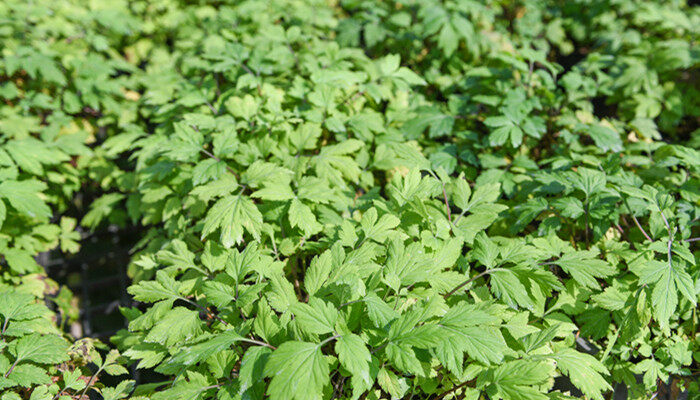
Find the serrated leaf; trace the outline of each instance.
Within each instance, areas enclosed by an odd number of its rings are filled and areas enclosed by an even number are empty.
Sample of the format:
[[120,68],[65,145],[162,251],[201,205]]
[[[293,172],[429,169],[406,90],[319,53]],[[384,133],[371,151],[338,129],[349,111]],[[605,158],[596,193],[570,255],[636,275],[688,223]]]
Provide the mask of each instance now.
[[34,333],[27,336],[22,337],[15,342],[12,351],[13,355],[19,360],[26,361],[31,361],[42,364],[50,364],[62,362],[68,359],[68,343],[62,338],[57,335],[42,335],[38,333]]
[[10,204],[14,208],[18,211],[32,218],[46,219],[52,215],[51,209],[46,204],[42,198],[40,193],[47,188],[46,184],[35,180],[28,180],[18,181],[6,180],[0,183],[0,197],[4,197]]
[[550,356],[557,361],[557,368],[567,375],[568,375],[574,385],[578,388],[587,396],[596,400],[604,400],[602,393],[613,389],[601,374],[608,374],[607,370],[604,365],[592,356],[587,354],[578,352],[572,349],[565,349]]
[[335,350],[341,365],[356,377],[360,377],[367,385],[371,384],[369,363],[371,360],[371,356],[363,340],[358,336],[354,334],[346,334],[337,339],[335,346]]
[[220,228],[220,239],[223,246],[229,248],[235,244],[242,241],[244,229],[250,233],[254,238],[259,239],[260,233],[262,226],[262,215],[253,202],[248,198],[241,195],[234,196],[230,195],[219,199],[208,212],[205,218],[202,233],[202,239]]
[[143,341],[162,344],[166,346],[181,345],[188,342],[202,332],[202,322],[199,317],[198,312],[182,307],[175,307],[169,311],[158,320],[146,336]]
[[338,311],[330,304],[326,303],[319,299],[315,298],[310,298],[308,303],[297,303],[293,305],[291,309],[294,314],[296,319],[304,330],[310,333],[321,334],[332,332],[336,321],[338,317]]
[[322,390],[329,382],[329,366],[318,344],[294,341],[288,341],[279,346],[269,357],[264,369],[265,375],[271,379],[267,392],[271,400],[287,400],[291,399],[302,400],[321,398]]
[[595,278],[604,278],[614,274],[616,270],[607,262],[603,260],[593,258],[595,253],[588,251],[571,251],[562,255],[559,259],[553,262],[561,267],[565,271],[572,276],[575,281],[586,287],[594,289],[600,287]]

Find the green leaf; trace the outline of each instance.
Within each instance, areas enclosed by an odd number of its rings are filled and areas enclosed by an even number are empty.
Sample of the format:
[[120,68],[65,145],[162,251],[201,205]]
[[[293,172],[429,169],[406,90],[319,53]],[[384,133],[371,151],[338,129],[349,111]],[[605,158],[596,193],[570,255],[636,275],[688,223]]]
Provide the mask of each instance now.
[[425,107],[418,110],[418,115],[404,124],[403,129],[406,134],[409,138],[418,138],[427,128],[429,131],[429,136],[432,138],[440,137],[449,135],[452,131],[455,120],[454,117],[443,114],[439,109],[430,107]]
[[542,362],[535,362],[523,360],[518,360],[502,364],[492,372],[492,378],[500,394],[506,399],[511,399],[544,400],[549,398],[546,394],[541,391],[537,386],[544,384],[552,373],[553,367],[552,363]]
[[48,310],[44,305],[36,303],[34,296],[28,294],[9,291],[0,292],[0,315],[2,315],[4,321],[18,321],[34,319],[46,315]]
[[262,215],[253,202],[248,198],[241,195],[234,196],[230,195],[219,199],[208,212],[204,220],[204,224],[202,230],[202,240],[210,234],[220,228],[221,232],[220,237],[221,242],[224,247],[229,248],[235,244],[242,242],[244,229],[250,233],[254,238],[259,239],[262,226]]
[[101,390],[102,397],[106,400],[118,400],[123,399],[128,397],[133,390],[135,386],[135,381],[131,380],[123,380],[115,387],[106,387]]
[[284,276],[274,275],[270,277],[270,290],[267,294],[267,299],[272,307],[279,312],[285,312],[298,302],[292,283],[288,281]]
[[232,331],[226,331],[215,336],[203,342],[184,348],[174,355],[165,365],[178,365],[189,366],[204,361],[228,348],[233,344],[243,339],[240,335]]
[[279,346],[270,356],[264,370],[266,376],[271,378],[267,392],[271,400],[287,400],[292,399],[301,400],[321,398],[323,388],[330,383],[329,376],[329,366],[318,344],[295,341],[288,341]]
[[406,379],[397,377],[393,372],[383,367],[379,371],[377,377],[377,382],[383,390],[391,395],[392,399],[398,399],[403,398],[409,387],[406,381]]
[[11,206],[21,213],[33,218],[46,219],[52,215],[52,211],[46,204],[42,198],[41,192],[47,188],[46,184],[35,180],[26,180],[20,181],[6,180],[0,184],[0,197],[6,198],[9,202]]
[[601,374],[608,374],[607,370],[604,365],[592,356],[587,354],[578,352],[572,349],[564,349],[550,356],[557,362],[557,368],[569,377],[574,385],[578,388],[587,396],[596,400],[603,400],[604,398],[602,393],[613,389]]
[[17,340],[12,348],[12,352],[17,360],[26,361],[30,361],[42,364],[53,364],[68,360],[68,343],[62,338],[56,335],[42,335],[38,333],[33,333]]
[[364,213],[360,224],[364,233],[366,238],[374,240],[378,242],[384,242],[387,238],[391,230],[395,228],[399,225],[400,221],[396,216],[389,214],[384,214],[377,221],[377,211],[374,207],[368,210],[368,211]]
[[310,208],[301,202],[296,198],[294,198],[291,203],[289,210],[289,220],[292,227],[299,227],[304,233],[306,237],[316,234],[323,228],[317,221],[316,218]]
[[316,257],[311,260],[311,264],[306,273],[304,280],[304,287],[311,297],[322,288],[326,280],[329,276],[331,272],[333,264],[332,263],[331,253],[327,251]]
[[[45,369],[31,364],[21,364],[16,366],[8,377],[9,380],[18,386],[27,388],[42,385],[47,385],[52,383],[52,381]],[[48,361],[44,363],[48,363]],[[84,382],[80,381],[84,384]]]
[[0,229],[1,229],[6,218],[7,214],[7,209],[5,203],[0,198]]
[[175,307],[160,318],[146,336],[143,341],[154,343],[153,342],[168,346],[181,345],[190,341],[202,332],[202,322],[199,318],[198,312],[182,307]]
[[499,248],[494,242],[483,233],[480,233],[475,236],[474,247],[471,254],[475,258],[488,269],[493,268],[497,266],[496,260],[499,254]]
[[369,292],[363,300],[366,305],[369,317],[377,327],[382,327],[388,324],[392,320],[398,317],[399,314],[373,292]]
[[264,370],[272,350],[266,347],[259,346],[255,346],[249,348],[245,353],[242,359],[239,375],[240,384],[239,393],[242,394],[259,384],[263,382],[264,376]]
[[565,272],[571,275],[576,282],[584,286],[592,289],[599,288],[599,285],[595,278],[604,278],[613,275],[617,270],[604,260],[592,258],[596,255],[593,251],[583,251],[572,251],[565,253],[557,260],[552,263],[559,265]]
[[502,299],[506,304],[514,308],[521,307],[528,309],[532,309],[534,305],[528,293],[526,288],[513,271],[509,270],[500,270],[489,273],[492,292],[498,297]]
[[335,350],[338,355],[338,358],[342,366],[350,372],[354,377],[358,377],[364,381],[367,385],[371,385],[370,371],[369,364],[371,360],[371,355],[366,346],[364,341],[358,335],[352,334],[346,334],[337,339],[335,346]]
[[412,375],[421,376],[425,375],[421,365],[411,346],[404,344],[389,343],[386,347],[386,353],[390,362],[399,370]]
[[334,306],[316,298],[310,298],[308,304],[304,303],[297,303],[293,305],[291,309],[294,314],[297,321],[304,330],[310,333],[321,334],[333,332],[335,323],[338,317],[338,311]]
[[610,128],[602,125],[590,125],[586,130],[595,143],[597,147],[604,151],[610,150],[614,152],[619,152],[623,150],[622,143],[620,136],[617,132]]
[[152,302],[163,300],[174,300],[180,298],[180,295],[177,288],[177,282],[163,271],[157,271],[157,281],[142,281],[135,285],[130,286],[127,290],[137,301]]

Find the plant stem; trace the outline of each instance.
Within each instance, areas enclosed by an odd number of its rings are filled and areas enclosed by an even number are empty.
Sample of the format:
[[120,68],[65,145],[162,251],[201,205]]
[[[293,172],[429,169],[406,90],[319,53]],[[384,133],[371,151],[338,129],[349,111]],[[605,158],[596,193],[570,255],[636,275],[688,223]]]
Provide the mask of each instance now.
[[450,206],[448,200],[444,183],[441,182],[445,206],[448,219],[448,220],[451,226],[452,225],[452,221],[451,214]]
[[7,372],[5,373],[4,378],[7,378],[11,373],[16,366],[20,360],[20,358],[17,358],[13,363]]
[[475,380],[473,378],[472,380],[464,382],[452,388],[435,398],[435,400],[439,400],[443,398],[453,392],[454,392],[459,389],[470,384],[473,384]]
[[264,342],[253,339],[243,338],[241,341],[262,346],[267,347],[273,350],[276,350],[276,347]]
[[344,307],[352,304],[357,303],[363,300],[364,299],[359,299],[357,300],[351,301],[344,303],[339,306],[339,308],[343,308]]
[[82,399],[85,395],[90,386],[92,385],[93,381],[102,370],[100,367],[92,376],[91,376],[80,396],[79,395],[78,399]]
[[642,227],[635,215],[633,213],[627,202],[626,198],[624,201],[630,213],[631,218],[632,217],[634,222],[637,227],[642,233],[648,241],[653,241],[651,238],[647,233]]
[[218,321],[225,325],[229,325],[229,323],[228,322],[224,320],[216,314],[212,312],[205,307],[189,299],[182,297],[178,298],[198,308],[203,311],[208,315],[214,318]]
[[326,339],[319,344],[319,347],[321,347],[327,343],[333,340],[337,339],[343,335],[337,334]]
[[436,179],[440,182],[442,189],[446,212],[450,226],[452,228],[452,224],[451,211],[447,196],[446,190],[444,182],[440,179],[438,178],[436,174],[429,170],[428,172]]
[[456,287],[451,291],[448,293],[444,295],[445,299],[449,298],[452,295],[458,291],[465,286],[479,278],[490,273],[494,271],[503,270],[502,268],[493,268],[484,271],[477,275],[463,282]]
[[585,236],[586,248],[590,250],[589,239],[589,200],[587,196],[586,195],[585,214]]

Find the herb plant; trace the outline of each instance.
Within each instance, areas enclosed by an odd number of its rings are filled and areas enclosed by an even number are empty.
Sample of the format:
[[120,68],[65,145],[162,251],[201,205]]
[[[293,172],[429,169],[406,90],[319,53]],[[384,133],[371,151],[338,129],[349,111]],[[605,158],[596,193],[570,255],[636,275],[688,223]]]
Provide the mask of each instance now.
[[[42,272],[30,256],[60,244],[64,251],[77,251],[74,219],[58,219],[80,191],[102,192],[86,211],[79,207],[82,227],[95,230],[108,223],[142,227],[129,268],[134,305],[120,309],[129,325],[111,339],[115,349],[104,355],[89,349],[83,362],[71,357],[59,329],[9,336],[0,359],[0,370],[18,377],[11,365],[62,374],[53,384],[44,380],[7,382],[17,398],[33,398],[68,398],[93,389],[106,398],[194,399],[608,399],[622,385],[631,399],[650,398],[668,387],[698,397],[700,269],[696,259],[700,223],[698,105],[698,9],[683,2],[625,1],[363,1],[136,1],[89,7],[80,19],[69,16],[77,5],[61,0],[42,7],[66,10],[64,32],[12,25],[12,45],[2,60],[6,118],[0,120],[9,175],[0,185],[7,212],[0,243],[7,266],[3,321],[18,330],[52,314],[27,297],[27,272]],[[129,380],[114,388],[80,384],[82,375],[125,372],[122,363],[160,373],[164,380],[136,386]],[[55,75],[38,59],[45,36],[68,42],[71,49],[55,50]],[[11,20],[34,20],[33,8],[9,3]],[[24,141],[40,144],[48,153],[16,151]],[[43,341],[52,341],[44,358],[32,354]],[[31,234],[42,236],[41,246],[25,247]],[[33,270],[18,269],[17,250]],[[52,106],[33,106],[43,94]],[[57,117],[78,131],[61,130]],[[20,29],[37,34],[31,40]]]

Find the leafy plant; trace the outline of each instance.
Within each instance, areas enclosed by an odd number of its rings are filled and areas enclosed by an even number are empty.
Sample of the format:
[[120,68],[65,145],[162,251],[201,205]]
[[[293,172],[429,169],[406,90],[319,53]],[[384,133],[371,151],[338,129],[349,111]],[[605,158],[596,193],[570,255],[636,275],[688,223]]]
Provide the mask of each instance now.
[[[78,6],[65,0],[51,3],[67,26],[60,33],[32,28],[34,40],[14,32],[4,64],[7,115],[5,143],[9,178],[0,183],[0,197],[5,201],[7,244],[2,252],[12,272],[6,295],[18,299],[28,272],[41,272],[31,255],[58,245],[75,252],[75,221],[65,218],[36,247],[26,248],[23,220],[44,224],[67,208],[76,190],[104,191],[83,216],[80,224],[93,230],[106,223],[141,225],[144,229],[129,266],[135,305],[121,310],[130,325],[111,339],[124,358],[113,351],[103,358],[90,351],[91,372],[82,365],[64,369],[49,365],[69,360],[55,347],[56,359],[27,357],[22,348],[39,348],[38,341],[60,342],[55,327],[49,336],[25,333],[6,342],[5,364],[47,369],[58,381],[14,382],[13,387],[37,385],[52,396],[74,396],[88,389],[79,377],[119,371],[121,361],[164,375],[164,381],[138,386],[132,394],[153,399],[451,399],[610,399],[617,383],[627,386],[629,398],[648,398],[668,387],[698,395],[700,269],[696,258],[700,216],[697,87],[699,10],[682,2],[622,1],[581,2],[489,1],[256,1],[197,3],[164,0],[89,7],[81,18],[68,17]],[[50,119],[61,114],[65,122],[89,128],[62,148]],[[32,106],[20,107],[48,84],[48,99],[61,97],[40,119]],[[131,394],[131,381],[112,388],[93,386],[107,399]],[[70,50],[39,51],[47,34],[71,45]],[[32,19],[32,10],[10,2],[13,20]],[[5,317],[4,322],[17,326],[51,314],[28,317]]]

